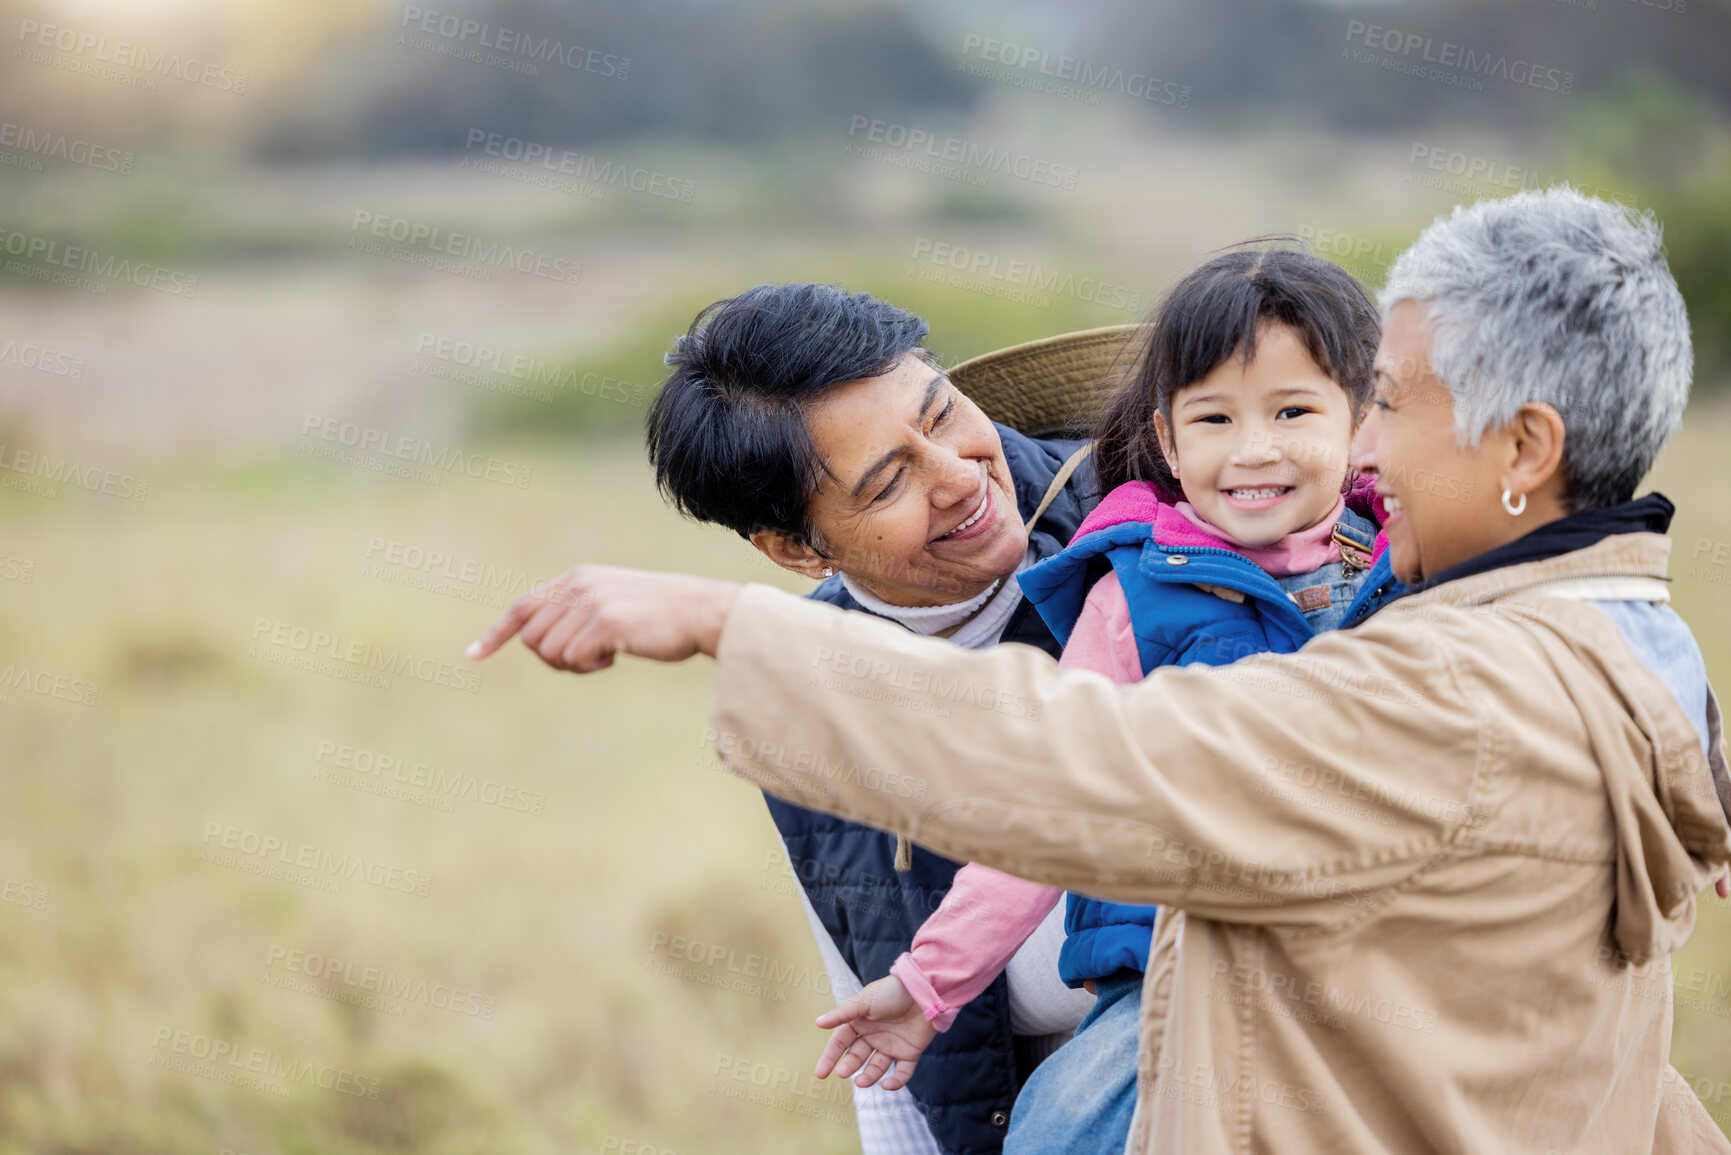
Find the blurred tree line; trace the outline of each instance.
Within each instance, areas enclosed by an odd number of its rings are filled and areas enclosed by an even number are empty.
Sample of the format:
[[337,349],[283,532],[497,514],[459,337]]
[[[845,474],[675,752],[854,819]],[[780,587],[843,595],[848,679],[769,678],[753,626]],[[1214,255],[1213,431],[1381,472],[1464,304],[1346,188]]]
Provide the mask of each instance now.
[[[352,36],[311,58],[305,77],[256,124],[249,147],[262,158],[461,151],[476,125],[548,144],[653,134],[751,146],[841,133],[856,113],[886,118],[963,114],[996,84],[960,72],[967,36],[1020,40],[1019,48],[1187,84],[1195,123],[1206,131],[1302,125],[1339,133],[1383,133],[1461,124],[1560,140],[1573,167],[1594,171],[1659,212],[1667,227],[1673,266],[1692,306],[1702,383],[1724,379],[1731,361],[1731,167],[1712,153],[1709,124],[1731,119],[1731,0],[1411,0],[1405,3],[1290,0],[1052,0],[1006,13],[996,5],[918,6],[893,0],[589,0],[576,12],[561,0],[472,0],[440,9],[631,58],[629,82],[557,67],[535,78],[399,48],[393,35]],[[1422,64],[1451,50],[1504,61],[1502,77],[1540,68],[1547,84],[1526,85],[1492,76],[1479,91],[1410,78],[1354,58],[1354,48],[1423,44],[1377,55]],[[399,30],[409,6],[388,9]],[[1149,116],[1169,115],[1169,108],[1150,102]]]
[[[418,7],[558,39],[631,59],[628,82],[570,68],[544,67],[533,77],[403,49],[396,40],[413,5],[386,4],[367,33],[346,35],[309,58],[304,73],[277,89],[250,137],[251,149],[267,157],[459,150],[476,120],[526,139],[567,142],[652,133],[746,143],[834,130],[862,110],[881,117],[968,107],[997,84],[960,72],[966,35],[1020,40],[1019,47],[1190,85],[1190,109],[1203,124],[1309,124],[1337,131],[1417,127],[1457,121],[1492,123],[1501,128],[1545,128],[1566,111],[1572,97],[1614,91],[1632,75],[1656,72],[1707,106],[1731,115],[1731,0],[1413,0],[1407,3],[1286,0],[1049,0],[1007,12],[983,6],[918,5],[894,0],[588,0],[430,0]],[[1429,42],[1405,57],[1417,61],[1449,44],[1569,77],[1567,93],[1491,78],[1482,92],[1408,79],[1350,58],[1372,26]]]
[[[202,14],[196,28],[154,32],[155,42],[259,64],[248,100],[221,102],[211,115],[236,122],[231,142],[255,159],[355,158],[460,151],[475,124],[530,140],[561,144],[646,135],[748,144],[844,130],[850,116],[961,112],[1003,85],[962,72],[966,36],[1002,38],[1028,50],[1183,83],[1191,88],[1184,122],[1214,129],[1306,125],[1337,132],[1379,131],[1461,122],[1505,129],[1549,130],[1582,98],[1619,90],[1634,75],[1657,74],[1702,106],[1731,117],[1731,0],[1037,0],[1009,6],[972,0],[917,4],[910,0],[256,0]],[[71,115],[150,130],[184,129],[187,103],[211,104],[190,85],[119,101],[12,58],[0,73],[0,99],[13,109],[46,91]],[[1372,26],[1418,47],[1394,55],[1416,63],[1451,46],[1568,76],[1568,93],[1491,78],[1482,92],[1418,80],[1353,58]],[[628,75],[540,61],[534,75],[409,46],[409,34],[446,50],[487,49],[474,33],[455,39],[419,31],[427,17],[466,20],[630,61]],[[58,10],[45,0],[0,0],[0,21],[41,20],[99,32],[173,8]],[[1168,115],[1163,104],[1146,102],[1149,116]]]
[[[1197,111],[1219,122],[1300,123],[1341,130],[1384,130],[1463,122],[1501,128],[1548,128],[1580,97],[1615,91],[1637,74],[1658,73],[1720,114],[1731,113],[1731,70],[1725,63],[1731,44],[1731,3],[1726,0],[1420,0],[1326,3],[1303,0],[1104,0],[1087,21],[1085,36],[1093,54],[1133,60],[1195,85]],[[1494,79],[1480,92],[1406,77],[1356,60],[1351,53],[1369,42],[1379,54],[1414,63],[1442,59],[1445,45],[1573,75],[1569,93]],[[1382,51],[1399,34],[1403,52]],[[1428,43],[1405,50],[1408,36]]]
[[[479,130],[555,148],[640,139],[728,148],[765,169],[765,180],[798,180],[797,165],[777,164],[772,154],[801,148],[822,163],[857,115],[917,124],[961,122],[987,101],[1015,98],[1011,86],[964,72],[969,37],[1187,85],[1189,103],[1180,118],[1164,103],[1123,101],[1175,130],[1222,135],[1295,129],[1374,136],[1457,128],[1518,138],[1522,149],[1640,199],[1666,221],[1672,259],[1696,317],[1704,381],[1721,378],[1731,366],[1731,279],[1720,268],[1731,251],[1731,165],[1724,146],[1731,117],[1731,0],[1024,0],[1019,4],[956,0],[282,0],[204,7],[193,21],[166,5],[61,8],[48,0],[0,0],[0,25],[22,31],[31,20],[178,49],[250,69],[250,86],[243,96],[167,81],[158,91],[140,92],[10,56],[0,74],[0,106],[10,118],[170,155],[191,151],[260,164],[364,163],[403,157],[462,154]],[[1415,63],[1462,50],[1569,77],[1566,93],[1490,77],[1481,92],[1412,77],[1363,57]],[[581,67],[498,46],[504,28],[575,51]],[[486,54],[536,65],[535,74],[460,57]],[[432,34],[467,20],[488,33]]]
[[[553,0],[430,0],[419,8],[483,22],[492,30],[509,29],[615,58],[584,69],[541,62],[537,76],[405,48],[397,39],[419,27],[423,18],[405,20],[411,5],[391,5],[387,26],[366,37],[348,37],[309,59],[305,76],[259,121],[249,143],[256,156],[276,160],[335,154],[377,156],[414,152],[463,151],[470,129],[479,125],[529,141],[564,144],[646,135],[758,144],[844,128],[863,109],[879,116],[964,107],[972,91],[906,6],[891,3],[817,4],[772,0],[588,0],[579,8]],[[629,61],[623,80],[614,75],[623,61]]]

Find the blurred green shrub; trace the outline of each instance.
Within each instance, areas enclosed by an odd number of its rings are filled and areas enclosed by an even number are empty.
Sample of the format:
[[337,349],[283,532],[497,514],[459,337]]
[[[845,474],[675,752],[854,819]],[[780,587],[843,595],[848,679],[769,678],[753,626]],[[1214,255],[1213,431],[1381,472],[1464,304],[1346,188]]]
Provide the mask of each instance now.
[[1722,128],[1716,129],[1701,101],[1667,77],[1648,71],[1633,71],[1614,88],[1581,101],[1570,118],[1563,135],[1575,157],[1573,170],[1603,175],[1605,185],[1630,191],[1632,201],[1654,213],[1664,229],[1668,261],[1688,305],[1696,357],[1695,387],[1698,394],[1722,392],[1731,382],[1731,243],[1731,165]]

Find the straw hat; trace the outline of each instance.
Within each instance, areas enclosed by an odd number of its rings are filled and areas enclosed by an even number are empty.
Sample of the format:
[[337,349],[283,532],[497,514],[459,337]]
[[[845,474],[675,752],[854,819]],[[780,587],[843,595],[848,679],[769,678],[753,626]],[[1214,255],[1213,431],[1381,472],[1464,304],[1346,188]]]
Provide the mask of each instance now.
[[1004,348],[968,360],[949,369],[950,380],[992,419],[1031,436],[1084,435],[1090,432],[1109,392],[1135,356],[1137,325],[1127,324],[1068,333]]

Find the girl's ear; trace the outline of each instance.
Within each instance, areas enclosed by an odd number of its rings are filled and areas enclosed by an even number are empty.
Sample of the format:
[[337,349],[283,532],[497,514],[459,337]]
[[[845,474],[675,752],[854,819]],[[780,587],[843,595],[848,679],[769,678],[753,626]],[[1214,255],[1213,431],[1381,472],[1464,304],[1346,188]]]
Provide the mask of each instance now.
[[1153,416],[1154,427],[1166,464],[1174,480],[1181,480],[1178,458],[1170,427],[1163,415],[1156,411]]
[[825,567],[833,568],[826,559],[809,545],[778,531],[765,529],[759,529],[751,534],[750,542],[772,562],[780,567],[816,580],[823,580]]

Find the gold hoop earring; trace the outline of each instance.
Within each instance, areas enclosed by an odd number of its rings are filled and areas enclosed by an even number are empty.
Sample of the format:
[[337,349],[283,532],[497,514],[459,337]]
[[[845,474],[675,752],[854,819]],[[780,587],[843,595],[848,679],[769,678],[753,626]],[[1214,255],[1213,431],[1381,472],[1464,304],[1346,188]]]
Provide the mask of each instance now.
[[1511,500],[1511,491],[1506,487],[1502,494],[1502,504],[1507,513],[1517,517],[1524,513],[1527,503],[1527,495],[1523,493],[1519,497],[1518,505]]

